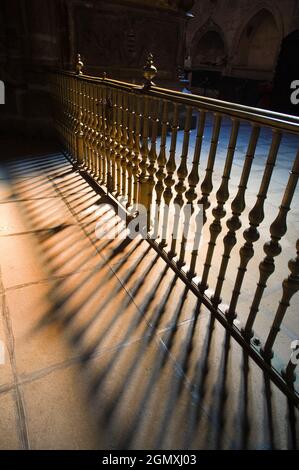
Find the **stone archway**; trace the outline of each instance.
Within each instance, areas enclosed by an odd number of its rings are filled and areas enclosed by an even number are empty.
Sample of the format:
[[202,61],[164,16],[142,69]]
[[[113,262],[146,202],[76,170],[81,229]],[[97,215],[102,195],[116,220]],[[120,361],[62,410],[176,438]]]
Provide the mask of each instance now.
[[226,56],[225,47],[224,43],[220,35],[215,31],[209,31],[204,34],[198,43],[195,53],[193,57],[193,66],[205,65],[210,66],[218,66],[223,65]]
[[219,27],[214,22],[209,22],[197,31],[192,42],[191,55],[192,67],[207,66],[222,66],[225,62],[227,54],[227,49],[223,33]]
[[236,61],[238,65],[246,67],[250,69],[263,70],[273,70],[276,61],[280,43],[280,34],[273,16],[268,10],[262,9],[251,18],[243,30],[240,38]]

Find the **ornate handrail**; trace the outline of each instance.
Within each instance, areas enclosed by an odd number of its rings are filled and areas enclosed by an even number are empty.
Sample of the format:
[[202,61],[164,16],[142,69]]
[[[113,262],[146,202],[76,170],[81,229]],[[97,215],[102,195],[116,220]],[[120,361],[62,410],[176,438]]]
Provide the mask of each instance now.
[[[106,77],[102,78],[88,75],[84,75],[76,78],[81,78],[90,83],[100,84],[104,82],[111,87],[116,87],[120,89],[146,93],[153,97],[161,99],[168,99],[179,104],[199,107],[204,110],[212,112],[218,112],[233,118],[238,118],[242,120],[251,122],[271,128],[275,128],[290,132],[297,134],[299,125],[299,117],[293,115],[289,115],[265,109],[252,107],[208,97],[189,94],[152,85],[148,89],[140,85],[113,79]],[[71,77],[78,75],[74,72],[62,71],[55,73]]]
[[[123,206],[130,216],[130,220],[140,216],[143,207],[145,219],[138,219],[142,234],[181,278],[275,382],[298,405],[299,401],[298,382],[295,376],[297,348],[289,335],[292,354],[289,362],[280,358],[286,354],[279,341],[279,335],[287,317],[291,300],[299,290],[298,245],[297,241],[297,258],[289,262],[290,273],[284,280],[275,269],[275,263],[282,250],[280,242],[287,232],[287,220],[299,177],[299,151],[289,158],[292,165],[288,180],[282,189],[281,202],[273,221],[268,221],[267,200],[285,134],[299,135],[299,118],[274,112],[161,88],[153,84],[157,71],[153,63],[153,58],[150,54],[144,70],[145,83],[138,85],[104,77],[92,77],[83,73],[84,64],[78,55],[75,72],[59,72],[51,75],[52,91],[55,104],[55,125],[68,156],[82,171],[87,173],[116,200]],[[252,176],[252,170],[264,129],[268,129],[268,143],[264,148],[265,163],[254,182],[257,191],[248,204],[248,189]],[[281,298],[262,328],[258,324],[263,313],[262,302],[271,285],[281,286]],[[240,129],[243,124],[247,134],[246,149],[239,150]],[[248,273],[254,264],[259,265],[258,282],[254,285]],[[229,134],[224,152],[220,134],[225,128]],[[267,225],[268,234],[262,241],[259,226]],[[253,292],[253,298],[244,303],[243,292]],[[211,134],[205,147],[208,122],[211,127]],[[215,178],[215,173],[219,172],[220,155],[224,171]],[[204,173],[200,168],[204,158],[206,166]],[[229,181],[234,177],[234,185]],[[239,152],[238,166],[236,161]]]

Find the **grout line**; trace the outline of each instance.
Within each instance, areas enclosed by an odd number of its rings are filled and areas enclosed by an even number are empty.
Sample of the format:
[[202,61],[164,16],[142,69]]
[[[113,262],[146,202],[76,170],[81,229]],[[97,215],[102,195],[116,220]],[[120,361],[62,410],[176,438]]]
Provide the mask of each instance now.
[[[20,236],[46,232],[52,231],[57,228],[57,225],[53,225],[53,226],[37,229],[25,231],[23,232],[17,232],[5,234],[0,235],[0,238],[5,238],[15,236]],[[63,225],[63,228],[74,227],[72,226],[77,226],[77,224],[69,223],[65,224],[61,224]]]
[[[7,393],[12,390],[17,386],[22,386],[41,379],[57,371],[70,367],[75,364],[79,363],[84,356],[82,355],[76,355],[67,360],[62,361],[32,372],[33,373],[18,375],[18,383],[5,384],[0,387],[0,395]],[[148,332],[138,337],[131,340],[127,340],[110,347],[97,348],[90,358],[90,362],[107,353],[108,353],[129,347],[144,340],[153,334],[149,331]],[[163,349],[165,345],[160,336],[161,334],[173,329],[174,325],[157,330],[157,340],[163,342]],[[174,327],[179,328],[194,321],[194,318],[190,318],[179,323]]]
[[[10,286],[5,289],[6,292],[20,289],[25,288],[36,285],[40,285],[57,280],[61,280],[65,278],[68,278],[77,274],[88,272],[95,271],[98,269],[98,265],[88,268],[84,268],[80,270],[72,271],[72,272],[60,275],[55,275],[36,281],[32,281],[27,283]],[[2,291],[1,288],[1,284],[0,286],[0,295]],[[100,264],[99,269],[103,268]]]
[[[76,355],[64,361],[57,363],[36,371],[30,374],[21,376],[19,378],[19,384],[22,385],[30,383],[45,377],[56,371],[64,369],[72,366],[72,365],[80,363],[84,355]],[[134,339],[130,341],[125,341],[110,347],[101,348],[95,351],[90,358],[90,362],[105,354],[111,352],[128,347],[143,340],[145,338],[149,336],[149,333],[142,336]]]
[[[7,384],[0,387],[0,396],[12,390],[17,386],[22,386],[33,382],[41,379],[59,370],[65,369],[75,364],[79,363],[84,356],[82,355],[76,355],[64,361],[57,363],[51,365],[41,369],[34,371],[29,374],[23,374],[19,376],[17,383]],[[92,361],[106,353],[116,351],[130,346],[141,341],[149,336],[149,333],[129,341],[125,341],[110,347],[106,347],[95,350],[90,359]]]
[[13,381],[12,383],[8,383],[1,385],[0,386],[0,397],[14,390],[16,386],[16,385]]
[[57,196],[36,197],[22,198],[18,198],[18,199],[11,196],[11,198],[9,199],[4,200],[0,201],[0,205],[13,203],[22,202],[37,201],[47,199],[53,199],[57,197]]
[[[53,186],[67,206],[69,210],[72,215],[78,222],[84,234],[89,240],[91,244],[94,248],[98,255],[105,261],[107,265],[130,298],[132,302],[140,313],[142,315],[144,315],[142,311],[136,303],[131,292],[128,291],[121,280],[117,275],[113,268],[113,264],[112,266],[106,259],[104,255],[99,252],[95,244],[94,240],[90,238],[90,234],[86,233],[85,227],[81,225],[79,220],[77,216],[78,214],[74,212],[66,197],[61,192],[51,177],[50,176],[50,181],[52,181]],[[150,328],[152,328],[152,327],[146,319],[145,320],[145,321]]]
[[[81,227],[85,235],[90,241],[99,255],[106,263],[109,268],[117,279],[120,284],[124,290],[131,300],[132,304],[136,307],[137,310],[144,320],[148,327],[149,335],[153,334],[154,339],[162,348],[166,350],[167,356],[173,365],[174,369],[184,377],[184,384],[187,389],[187,391],[191,394],[190,386],[188,386],[188,381],[187,377],[163,341],[159,333],[144,316],[144,313],[137,303],[136,303],[133,295],[130,290],[128,290],[123,282],[119,277],[110,262],[105,260],[105,258],[98,250],[95,243],[85,231],[84,227]],[[77,214],[74,214],[73,210],[65,196],[60,192],[56,185],[54,181],[53,182],[54,187],[60,194],[62,199],[65,203],[73,216],[78,221]],[[212,423],[212,417],[206,409],[201,405],[200,406],[202,411]]]
[[13,393],[17,418],[17,430],[19,437],[20,442],[22,449],[30,449],[29,437],[27,423],[24,398],[22,391],[18,385],[18,378],[16,362],[15,351],[15,342],[11,320],[9,311],[8,306],[6,302],[6,296],[4,292],[2,295],[3,318],[6,340],[6,344],[10,361],[12,371],[13,375],[14,384]]

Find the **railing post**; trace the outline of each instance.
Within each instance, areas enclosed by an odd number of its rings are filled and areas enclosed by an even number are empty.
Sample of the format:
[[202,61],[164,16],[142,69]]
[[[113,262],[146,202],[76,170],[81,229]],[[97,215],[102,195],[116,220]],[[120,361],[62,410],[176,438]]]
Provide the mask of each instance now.
[[[138,180],[138,204],[143,206],[146,210],[148,215],[147,220],[147,230],[150,230],[150,222],[149,217],[152,198],[153,185],[151,183],[151,176],[149,169],[151,169],[155,162],[150,161],[149,142],[150,129],[149,128],[149,121],[151,113],[150,106],[150,101],[147,95],[144,100],[142,127],[142,135],[141,158],[140,167],[141,171]],[[142,91],[148,91],[150,87],[155,85],[153,81],[157,73],[157,70],[153,63],[153,56],[150,52],[148,56],[143,75],[145,80],[143,86]]]
[[151,86],[155,86],[155,84],[152,80],[156,77],[157,73],[157,69],[154,64],[153,59],[153,54],[149,52],[147,59],[146,65],[144,67],[144,71],[143,75],[145,80],[144,83],[144,88],[148,90]]
[[83,74],[83,70],[84,64],[81,58],[81,56],[78,52],[77,56],[76,67],[76,73],[77,75],[81,75]]
[[[79,111],[78,128],[76,134],[76,154],[77,162],[79,166],[82,166],[84,162],[84,144],[83,137],[84,139],[83,124],[83,113],[82,109],[83,105],[82,99],[82,95],[80,92],[79,97]],[[81,55],[77,53],[76,71],[76,75],[82,75],[83,73],[83,69],[84,65],[81,59]]]

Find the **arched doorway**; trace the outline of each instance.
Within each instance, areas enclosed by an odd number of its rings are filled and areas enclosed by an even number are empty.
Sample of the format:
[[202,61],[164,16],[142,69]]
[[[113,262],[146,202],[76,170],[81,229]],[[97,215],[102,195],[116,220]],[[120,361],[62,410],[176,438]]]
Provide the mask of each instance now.
[[274,70],[280,43],[280,34],[273,16],[268,10],[264,9],[253,16],[244,29],[241,35],[237,55],[237,61],[238,65],[253,70],[261,71],[262,70],[271,72]]
[[192,63],[193,67],[204,66],[221,66],[224,62],[226,56],[225,45],[223,40],[220,34],[216,31],[209,31],[204,34],[194,46],[193,51],[193,58]]
[[208,24],[198,32],[193,41],[192,48],[192,56],[191,60],[192,64],[192,88],[197,93],[214,97],[219,97],[220,86],[222,71],[226,61],[227,51],[223,36],[216,24]]

